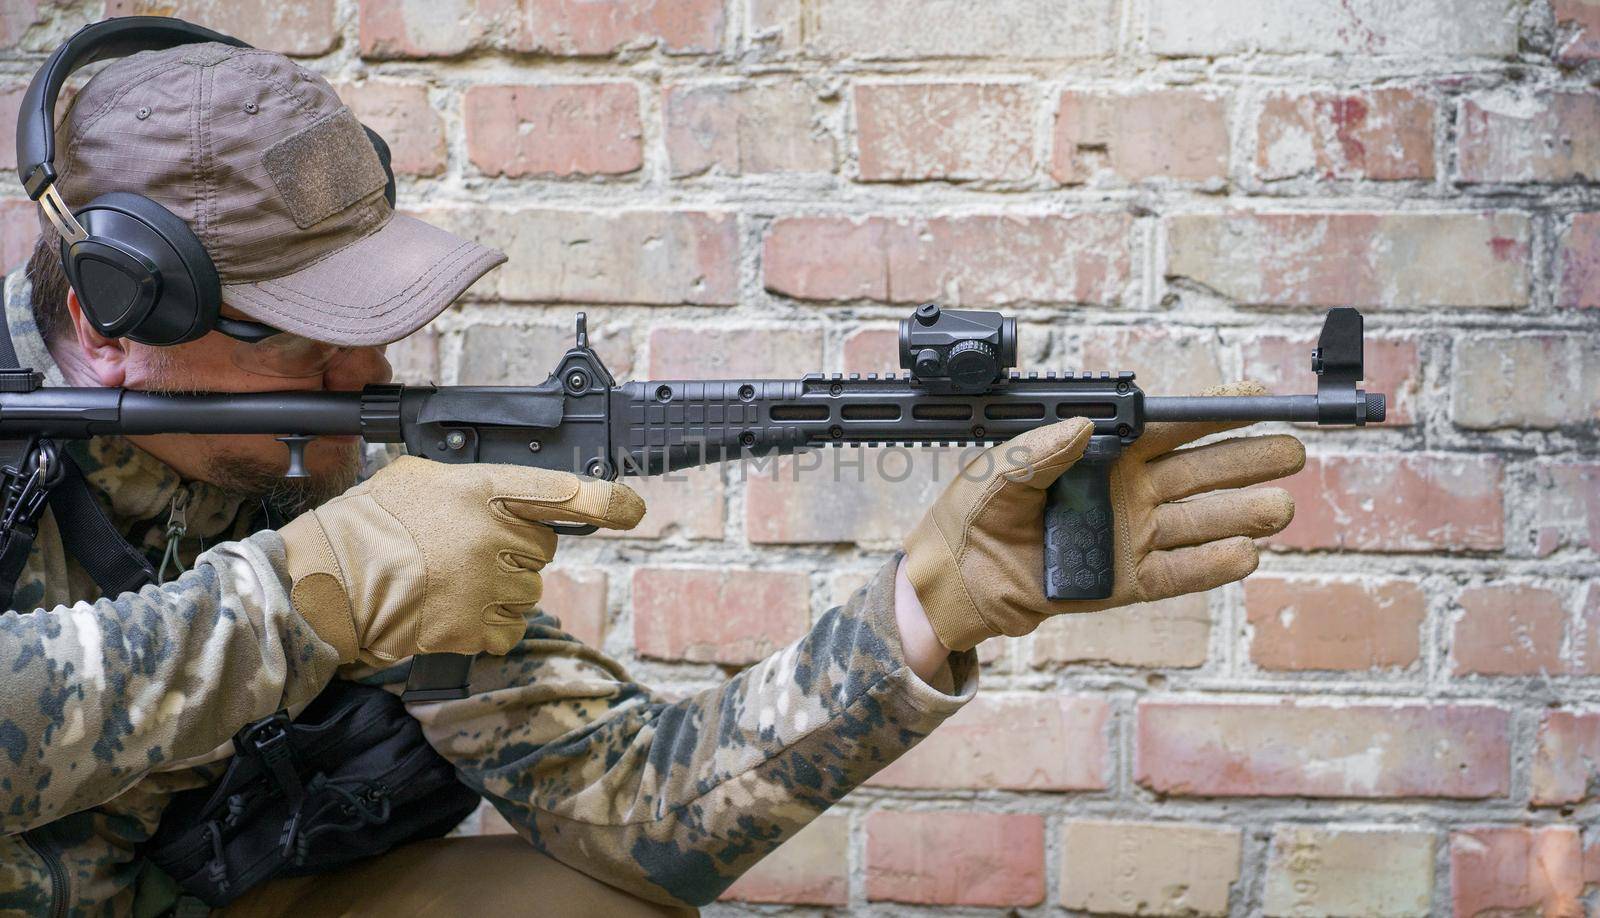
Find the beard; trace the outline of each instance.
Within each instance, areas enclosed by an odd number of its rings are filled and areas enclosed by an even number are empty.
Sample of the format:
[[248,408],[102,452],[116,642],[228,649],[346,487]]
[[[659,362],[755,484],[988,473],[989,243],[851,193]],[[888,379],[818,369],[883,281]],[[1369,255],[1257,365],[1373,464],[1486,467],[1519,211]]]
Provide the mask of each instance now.
[[[307,448],[306,465],[309,478],[285,479],[283,454],[270,460],[256,453],[256,448],[238,446],[239,437],[199,437],[210,445],[202,447],[198,477],[246,500],[258,500],[283,520],[298,516],[345,492],[359,481],[361,466],[360,444],[344,442],[314,441]],[[174,348],[141,346],[144,378],[141,389],[173,395],[191,395],[208,391],[177,357]],[[263,441],[261,450],[275,451]]]
[[282,464],[235,454],[222,454],[211,457],[206,464],[206,480],[232,493],[263,502],[273,513],[284,519],[296,517],[342,494],[358,482],[360,467],[359,449],[353,444],[342,450],[337,462],[321,462],[308,478],[290,479],[284,477]]

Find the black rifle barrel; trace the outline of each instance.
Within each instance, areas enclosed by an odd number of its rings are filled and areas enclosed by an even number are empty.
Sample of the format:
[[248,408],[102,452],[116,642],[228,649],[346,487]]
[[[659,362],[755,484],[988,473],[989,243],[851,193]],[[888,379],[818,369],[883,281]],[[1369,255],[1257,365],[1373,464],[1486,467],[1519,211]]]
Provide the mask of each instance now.
[[121,434],[184,433],[241,434],[258,433],[299,434],[323,436],[358,435],[362,433],[362,392],[281,392],[169,396],[129,391],[122,397]]
[[[1282,396],[1190,396],[1164,397],[1147,395],[1144,400],[1145,418],[1149,421],[1199,421],[1203,422],[1256,421],[1318,422],[1319,418],[1319,397],[1312,395]],[[1364,393],[1365,420],[1374,423],[1382,422],[1386,415],[1386,399],[1382,394]]]
[[301,434],[326,436],[362,434],[362,392],[284,392],[175,395],[106,388],[45,387],[32,392],[0,394],[0,436],[32,435],[72,439],[103,435],[130,435],[172,433],[201,434]]

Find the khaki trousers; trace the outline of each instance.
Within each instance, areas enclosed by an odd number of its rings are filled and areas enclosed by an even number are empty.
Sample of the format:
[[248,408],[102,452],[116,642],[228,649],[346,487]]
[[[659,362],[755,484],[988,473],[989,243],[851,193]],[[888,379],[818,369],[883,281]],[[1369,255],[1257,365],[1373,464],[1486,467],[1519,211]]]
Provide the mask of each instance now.
[[277,880],[254,889],[232,905],[214,914],[229,918],[396,918],[403,916],[555,916],[581,918],[588,916],[696,916],[697,910],[653,904],[595,880],[532,849],[527,842],[512,834],[433,839],[410,844],[373,859],[332,873]]

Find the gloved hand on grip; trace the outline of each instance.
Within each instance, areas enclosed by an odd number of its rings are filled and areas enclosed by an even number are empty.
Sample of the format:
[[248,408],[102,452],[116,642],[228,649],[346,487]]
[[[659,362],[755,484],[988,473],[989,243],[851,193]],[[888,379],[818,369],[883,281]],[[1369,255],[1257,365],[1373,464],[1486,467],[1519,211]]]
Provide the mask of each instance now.
[[[1082,456],[1094,427],[1089,420],[1075,417],[1041,428],[990,449],[988,459],[979,456],[945,491],[906,538],[905,571],[940,641],[952,651],[967,650],[990,636],[1029,634],[1049,615],[1094,611],[1211,589],[1241,579],[1255,570],[1258,559],[1253,538],[1279,533],[1293,518],[1294,504],[1290,495],[1279,487],[1211,493],[1260,484],[1293,474],[1304,466],[1304,446],[1290,435],[1237,437],[1198,447],[1181,448],[1199,439],[1246,423],[1153,423],[1112,465],[1109,478],[1113,517],[1115,578],[1109,599],[1053,602],[1045,598],[1043,574],[1043,515],[1048,487]],[[1207,390],[1206,396],[1261,395],[1266,391],[1257,383],[1245,382]]]
[[626,530],[637,524],[646,509],[637,494],[621,483],[581,478],[569,473],[507,465],[450,465],[409,456],[400,458],[357,487],[288,523],[280,532],[285,541],[293,604],[321,638],[336,646],[343,660],[382,664],[420,653],[505,653],[524,635],[524,611],[542,596],[541,570],[553,557],[558,536],[543,522],[574,522]]

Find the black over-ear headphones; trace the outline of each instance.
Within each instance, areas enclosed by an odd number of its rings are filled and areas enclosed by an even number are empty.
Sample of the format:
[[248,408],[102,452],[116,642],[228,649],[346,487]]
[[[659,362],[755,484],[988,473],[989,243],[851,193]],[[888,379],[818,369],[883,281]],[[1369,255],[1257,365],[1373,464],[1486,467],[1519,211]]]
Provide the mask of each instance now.
[[[107,337],[124,337],[149,345],[173,345],[197,339],[214,329],[239,340],[258,341],[278,332],[272,326],[220,316],[221,285],[215,266],[197,236],[183,220],[149,197],[121,191],[105,193],[76,211],[70,210],[56,189],[54,113],[58,95],[69,74],[96,60],[195,43],[217,42],[239,47],[251,47],[240,40],[174,18],[136,16],[110,19],[83,27],[56,50],[32,80],[21,103],[16,135],[18,172],[24,188],[60,234],[63,268],[90,322]],[[388,146],[375,131],[366,128],[388,178],[384,193],[392,208],[395,200],[395,183]]]

